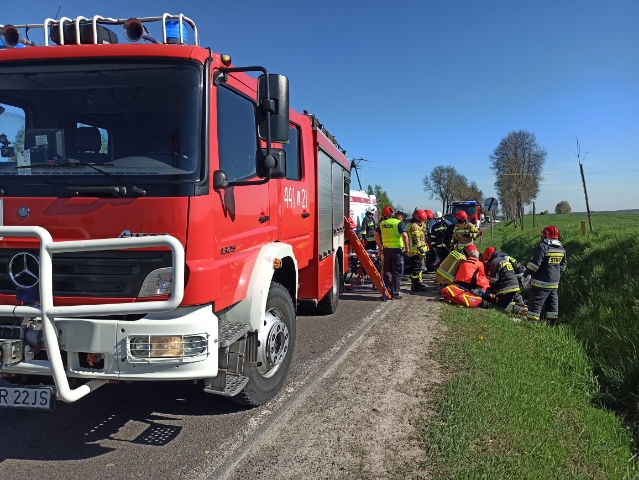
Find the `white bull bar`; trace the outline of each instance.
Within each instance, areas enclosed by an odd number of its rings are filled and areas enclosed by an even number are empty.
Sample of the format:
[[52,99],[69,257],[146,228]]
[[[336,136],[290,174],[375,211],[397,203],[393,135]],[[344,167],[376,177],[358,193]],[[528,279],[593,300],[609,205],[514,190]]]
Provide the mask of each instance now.
[[[40,306],[20,306],[0,305],[0,315],[20,317],[41,317],[49,364],[56,386],[58,398],[66,402],[74,402],[104,384],[108,380],[93,380],[75,389],[70,388],[62,360],[56,332],[55,317],[72,317],[162,312],[172,311],[180,305],[184,292],[184,274],[185,254],[182,245],[176,238],[167,235],[159,236],[54,242],[48,231],[42,227],[32,226],[17,227],[13,226],[0,227],[0,236],[9,237],[37,237],[40,242],[40,277],[39,282]],[[173,291],[169,299],[158,301],[89,305],[53,306],[52,253],[158,247],[170,247],[172,254]]]

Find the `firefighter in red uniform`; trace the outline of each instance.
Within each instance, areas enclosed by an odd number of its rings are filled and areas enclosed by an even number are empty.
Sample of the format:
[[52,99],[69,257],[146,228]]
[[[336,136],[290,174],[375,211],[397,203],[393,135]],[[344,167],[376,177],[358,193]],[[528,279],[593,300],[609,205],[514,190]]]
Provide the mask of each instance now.
[[490,285],[489,281],[486,276],[483,263],[479,260],[479,252],[474,244],[469,244],[463,249],[467,259],[462,262],[455,277],[454,283],[463,288],[481,297],[486,296],[486,291]]
[[541,234],[542,240],[535,248],[526,268],[524,279],[530,276],[531,291],[528,302],[528,318],[534,320],[540,320],[542,309],[545,305],[547,319],[553,321],[558,318],[558,290],[561,274],[565,269],[567,264],[565,250],[558,238],[559,233],[557,227],[549,226],[542,230]]

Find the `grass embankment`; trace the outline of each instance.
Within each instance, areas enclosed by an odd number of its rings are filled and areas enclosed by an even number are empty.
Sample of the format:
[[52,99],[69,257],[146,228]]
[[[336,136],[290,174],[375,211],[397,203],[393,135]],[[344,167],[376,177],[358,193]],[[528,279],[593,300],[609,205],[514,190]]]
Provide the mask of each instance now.
[[492,244],[526,263],[544,225],[556,224],[568,255],[568,266],[560,287],[560,313],[562,325],[555,328],[526,322],[515,323],[501,312],[448,307],[442,316],[451,333],[435,355],[458,375],[443,385],[438,395],[435,417],[427,418],[422,425],[423,441],[429,452],[426,467],[438,478],[622,478],[635,476],[631,433],[622,426],[622,420],[610,411],[594,407],[602,401],[615,407],[636,408],[639,379],[639,278],[632,262],[639,254],[639,215],[594,215],[595,232],[584,237],[580,234],[580,215],[537,216],[538,226],[533,229],[530,217],[525,232],[501,223],[495,230],[495,242],[490,242],[490,231],[485,232],[483,247]]
[[527,322],[516,323],[498,311],[451,307],[445,309],[442,319],[449,328],[449,334],[435,355],[445,368],[461,373],[445,383],[437,393],[434,416],[425,416],[419,427],[427,456],[423,467],[437,479],[551,479],[622,478],[631,476],[630,434],[621,428],[620,421],[613,413],[591,406],[589,402],[597,389],[587,357],[566,327],[553,328]]

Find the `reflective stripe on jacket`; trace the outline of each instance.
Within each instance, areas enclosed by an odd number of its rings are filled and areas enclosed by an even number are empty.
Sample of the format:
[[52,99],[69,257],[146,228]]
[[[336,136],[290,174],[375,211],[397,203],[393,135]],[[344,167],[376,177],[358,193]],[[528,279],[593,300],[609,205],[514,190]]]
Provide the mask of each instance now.
[[488,277],[493,291],[495,295],[502,295],[508,293],[516,292],[520,291],[519,283],[516,272],[510,257],[500,252],[496,252],[491,259],[488,273]]
[[459,249],[461,249],[468,245],[473,243],[476,238],[479,231],[475,226],[469,223],[459,223],[455,225],[453,232],[453,244]]
[[423,225],[416,221],[410,221],[407,225],[407,232],[409,240],[409,250],[408,255],[413,256],[421,253],[426,250],[425,236],[424,231]]
[[526,267],[531,275],[531,286],[548,289],[556,289],[559,285],[561,274],[565,269],[567,264],[566,259],[566,252],[562,245],[558,240],[550,239],[544,239],[534,250],[529,262]]

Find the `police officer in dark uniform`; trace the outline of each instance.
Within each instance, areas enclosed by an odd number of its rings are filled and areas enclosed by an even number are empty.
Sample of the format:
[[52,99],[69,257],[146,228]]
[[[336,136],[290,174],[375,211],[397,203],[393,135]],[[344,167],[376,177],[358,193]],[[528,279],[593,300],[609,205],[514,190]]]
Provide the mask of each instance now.
[[397,211],[394,217],[390,217],[391,212],[390,207],[386,206],[382,211],[382,217],[384,218],[375,229],[375,239],[379,248],[383,248],[384,266],[384,281],[389,290],[392,299],[400,299],[400,285],[404,270],[404,253],[408,253],[409,241],[404,220],[406,216],[405,212]]
[[553,321],[558,318],[558,290],[561,274],[565,269],[567,264],[565,250],[558,238],[559,233],[557,227],[549,226],[542,230],[541,234],[542,240],[535,248],[526,268],[524,279],[530,277],[531,290],[528,302],[528,318],[534,320],[540,320],[542,309],[545,305],[547,319]]

